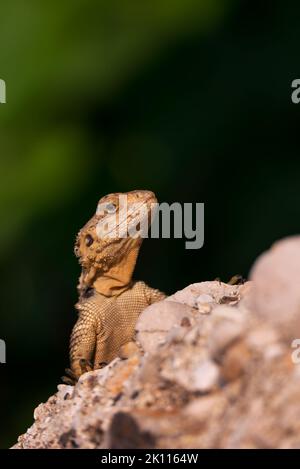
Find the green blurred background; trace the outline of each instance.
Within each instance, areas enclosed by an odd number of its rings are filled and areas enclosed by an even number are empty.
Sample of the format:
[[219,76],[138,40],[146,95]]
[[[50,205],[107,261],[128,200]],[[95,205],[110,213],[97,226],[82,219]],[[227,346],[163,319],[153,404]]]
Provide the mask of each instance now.
[[300,202],[299,179],[300,168],[298,131],[300,119],[300,107],[291,103],[291,81],[299,76],[300,5],[295,2],[252,0],[153,0],[147,3],[136,0],[54,0],[50,2],[3,0],[0,7],[0,77],[7,82],[7,104],[0,106],[0,144],[1,166],[0,201],[1,228],[0,234],[1,302],[0,337],[7,342],[7,365],[1,365],[1,422],[0,447],[8,447],[32,424],[34,407],[53,393],[68,362],[68,339],[75,318],[76,287],[79,269],[72,250],[75,234],[93,213],[99,198],[107,193],[141,188],[155,191],[160,201],[205,202],[205,247],[197,251],[184,250],[184,240],[145,240],[135,276],[169,293],[195,282],[220,277],[225,280],[235,273],[247,274],[255,258],[278,238],[299,232]]

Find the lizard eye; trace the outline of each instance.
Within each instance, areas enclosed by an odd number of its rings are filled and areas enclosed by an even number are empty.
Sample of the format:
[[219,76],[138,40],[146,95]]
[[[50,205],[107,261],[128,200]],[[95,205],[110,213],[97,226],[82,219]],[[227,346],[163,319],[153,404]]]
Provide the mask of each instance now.
[[112,203],[108,203],[105,207],[106,211],[111,214],[116,212],[117,207],[116,206],[116,205]]
[[87,236],[86,234],[85,243],[87,247],[88,247],[92,245],[94,241],[93,237],[89,234]]

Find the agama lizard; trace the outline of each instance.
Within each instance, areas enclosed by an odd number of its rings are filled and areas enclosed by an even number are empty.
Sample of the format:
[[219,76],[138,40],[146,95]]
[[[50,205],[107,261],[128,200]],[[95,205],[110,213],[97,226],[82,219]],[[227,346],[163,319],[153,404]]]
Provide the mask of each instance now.
[[96,213],[80,231],[77,237],[75,247],[75,252],[83,269],[78,283],[79,301],[75,306],[78,311],[79,316],[71,334],[70,347],[70,369],[66,369],[67,377],[63,377],[63,381],[69,384],[74,383],[84,372],[99,368],[108,363],[118,356],[119,351],[122,346],[132,341],[136,322],[139,315],[145,307],[164,298],[165,294],[155,289],[151,288],[142,281],[133,281],[132,277],[140,247],[143,239],[141,226],[147,227],[150,222],[153,206],[157,203],[155,195],[151,191],[137,190],[123,194],[119,193],[110,194],[100,199]]

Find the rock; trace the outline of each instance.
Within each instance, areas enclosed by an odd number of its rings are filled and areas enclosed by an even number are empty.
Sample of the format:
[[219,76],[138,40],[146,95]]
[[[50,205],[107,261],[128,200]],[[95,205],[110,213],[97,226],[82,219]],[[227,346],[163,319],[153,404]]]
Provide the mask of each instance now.
[[249,307],[257,314],[259,318],[266,320],[279,327],[283,336],[289,341],[293,338],[300,338],[300,323],[299,319],[300,311],[300,236],[293,236],[275,243],[270,250],[260,256],[254,265],[251,271],[251,275],[254,285],[254,290],[251,295]]
[[226,381],[232,381],[238,378],[245,372],[246,372],[248,363],[251,362],[251,354],[249,349],[245,343],[241,341],[235,344],[229,348],[226,352],[222,360],[222,378]]
[[14,449],[39,448],[89,448],[93,449],[118,448],[300,448],[300,365],[292,362],[291,338],[300,334],[300,238],[294,237],[275,244],[270,251],[259,258],[251,272],[252,282],[234,286],[215,281],[192,284],[163,301],[150,306],[142,312],[136,326],[136,341],[125,345],[120,352],[120,356],[103,368],[84,374],[75,386],[59,385],[57,393],[35,409],[33,425],[18,440]]
[[109,428],[107,434],[108,439],[107,444],[111,449],[126,449],[149,448],[155,448],[155,436],[151,432],[145,431],[141,431],[139,426],[136,421],[131,415],[124,412],[117,412],[113,417]]
[[226,348],[230,345],[240,337],[241,337],[244,331],[243,325],[237,322],[231,321],[226,318],[216,323],[216,324],[210,336],[208,341],[208,345],[210,352],[213,357],[218,358],[225,352]]
[[198,309],[201,314],[208,314],[211,312],[212,308],[212,303],[214,303],[214,300],[212,296],[207,294],[202,294],[197,297],[196,302]]
[[219,417],[223,411],[226,407],[227,403],[227,399],[219,393],[216,393],[210,396],[204,396],[193,400],[184,408],[184,413],[187,418],[191,418],[195,421],[199,421],[204,423],[212,417],[212,415],[217,414]]
[[270,345],[279,343],[280,339],[279,335],[277,331],[266,324],[260,324],[258,327],[254,328],[249,333],[247,337],[247,344],[254,350],[259,351],[263,351],[266,347]]
[[230,285],[217,281],[209,281],[207,282],[195,283],[176,293],[168,298],[169,301],[174,301],[194,307],[198,307],[198,303],[202,301],[203,298],[207,298],[206,299],[205,303],[213,303],[218,304],[222,302],[222,300],[226,298],[230,300],[235,301],[240,298],[239,292],[242,287],[238,285],[234,286]]
[[135,342],[132,341],[125,344],[120,348],[118,356],[123,359],[127,359],[132,356],[140,353],[140,350],[136,342]]
[[205,294],[200,294],[196,299],[197,306],[199,307],[199,304],[206,304],[213,303],[214,301],[213,297],[211,295]]
[[199,391],[203,393],[207,393],[207,392],[212,390],[217,384],[219,379],[219,375],[220,375],[218,366],[211,360],[205,360],[196,367],[191,377],[191,383],[189,383],[189,389],[192,390]]
[[172,328],[177,326],[184,327],[186,326],[181,326],[183,319],[190,321],[193,315],[193,311],[191,307],[180,304],[174,301],[161,301],[150,306],[145,309],[140,316],[136,324],[137,338],[138,343],[140,344],[145,352],[152,352],[156,351],[158,346],[164,343],[167,335]]

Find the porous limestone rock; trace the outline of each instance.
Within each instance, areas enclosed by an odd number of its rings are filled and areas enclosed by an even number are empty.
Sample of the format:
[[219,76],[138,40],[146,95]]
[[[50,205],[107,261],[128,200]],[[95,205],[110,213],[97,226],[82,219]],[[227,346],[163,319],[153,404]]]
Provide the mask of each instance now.
[[251,282],[234,286],[215,281],[196,283],[185,288],[163,301],[150,306],[143,311],[136,325],[136,347],[131,347],[134,353],[123,354],[104,368],[84,374],[75,386],[58,385],[58,392],[36,408],[33,425],[18,440],[14,448],[256,448],[300,448],[300,365],[292,361],[291,340],[300,338],[300,237],[294,237],[279,242],[256,261],[251,272]]
[[259,257],[255,263],[251,271],[251,278],[255,285],[255,293],[249,299],[251,309],[255,309],[256,313],[262,318],[282,327],[284,333],[289,337],[293,337],[295,334],[300,338],[300,290],[299,286],[300,272],[300,236],[293,236],[279,241],[274,244],[271,249]]

